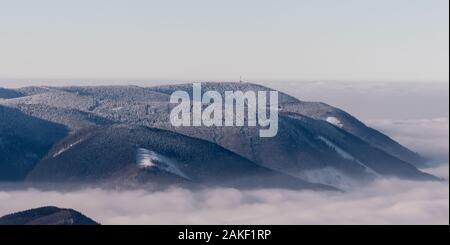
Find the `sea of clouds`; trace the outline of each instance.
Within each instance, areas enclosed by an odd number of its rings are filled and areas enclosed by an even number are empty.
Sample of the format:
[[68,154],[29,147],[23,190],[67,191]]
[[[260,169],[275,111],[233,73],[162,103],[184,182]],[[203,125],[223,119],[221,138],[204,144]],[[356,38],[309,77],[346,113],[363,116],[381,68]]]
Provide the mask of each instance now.
[[[242,191],[234,189],[207,189],[199,191],[192,191],[178,188],[157,192],[148,192],[144,190],[124,191],[110,191],[98,189],[89,189],[72,192],[42,191],[32,189],[24,191],[0,192],[0,214],[5,214],[21,210],[48,205],[73,208],[103,224],[449,224],[449,190],[448,179],[444,182],[416,182],[393,179],[382,179],[360,189],[345,193],[336,193],[305,191],[294,191],[275,189],[269,189]],[[448,176],[448,165],[434,170]]]
[[[50,205],[75,209],[103,224],[445,224],[449,225],[449,176],[448,157],[449,121],[447,113],[442,110],[434,110],[427,119],[422,117],[409,107],[410,113],[403,112],[401,118],[391,117],[382,113],[377,104],[371,103],[372,107],[377,109],[381,118],[365,118],[363,122],[385,133],[431,160],[433,164],[425,171],[446,179],[441,182],[419,182],[394,179],[380,179],[366,186],[343,193],[279,190],[281,189],[240,190],[224,188],[207,189],[194,191],[178,188],[155,192],[142,190],[124,191],[93,189],[66,192],[56,191],[45,191],[33,189],[8,191],[0,191],[0,216],[13,212]],[[446,94],[448,102],[448,88]],[[430,96],[437,96],[430,92]]]
[[434,118],[432,119],[421,119],[399,120],[385,119],[369,120],[366,124],[388,135],[403,145],[429,159],[431,164],[437,164],[449,161],[449,118]]

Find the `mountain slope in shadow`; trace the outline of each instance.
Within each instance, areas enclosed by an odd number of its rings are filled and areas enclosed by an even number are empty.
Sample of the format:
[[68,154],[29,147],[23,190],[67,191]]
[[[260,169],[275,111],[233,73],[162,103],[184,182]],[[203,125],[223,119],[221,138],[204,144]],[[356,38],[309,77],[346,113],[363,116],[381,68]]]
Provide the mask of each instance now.
[[85,216],[79,212],[72,209],[64,209],[51,206],[42,207],[19,212],[7,215],[0,217],[0,225],[98,225],[100,224],[91,219]]
[[271,188],[309,189],[324,190],[337,190],[329,186],[309,183],[300,179],[265,168],[217,145],[209,142],[181,135],[173,132],[141,126],[119,125],[90,128],[69,136],[55,146],[43,160],[39,162],[27,177],[27,182],[80,183],[107,183],[122,186],[156,185],[167,184],[185,185],[194,184],[209,186],[221,186],[241,188],[258,188],[262,187]]
[[68,130],[65,126],[40,119],[27,115],[16,109],[0,106],[0,181],[22,181],[28,173],[42,157],[44,157],[53,145],[68,134]]

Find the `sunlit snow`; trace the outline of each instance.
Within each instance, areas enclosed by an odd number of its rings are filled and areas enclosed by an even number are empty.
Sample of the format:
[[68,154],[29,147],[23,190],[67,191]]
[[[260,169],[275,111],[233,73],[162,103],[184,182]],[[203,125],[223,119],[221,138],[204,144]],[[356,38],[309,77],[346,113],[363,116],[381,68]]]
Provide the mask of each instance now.
[[328,117],[327,116],[326,121],[338,127],[342,128],[344,126],[342,122],[337,118],[335,117],[330,117],[332,116]]
[[138,147],[136,159],[137,157],[137,164],[142,168],[156,168],[160,170],[168,172],[184,178],[189,179],[189,177],[181,171],[178,168],[175,161],[167,157],[150,150],[143,148],[139,148]]
[[56,157],[68,150],[74,146],[80,143],[81,141],[82,143],[82,139],[78,140],[75,142],[68,145],[69,146],[64,147],[54,154],[53,153],[53,157]]

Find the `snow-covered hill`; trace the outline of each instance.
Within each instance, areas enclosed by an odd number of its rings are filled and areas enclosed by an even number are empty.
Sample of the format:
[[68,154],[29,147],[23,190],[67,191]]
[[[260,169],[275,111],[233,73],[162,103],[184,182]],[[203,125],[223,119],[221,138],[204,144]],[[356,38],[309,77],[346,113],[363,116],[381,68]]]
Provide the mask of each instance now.
[[[105,141],[101,144],[106,150],[115,142],[114,146],[127,145],[133,140],[128,136],[119,137],[114,131],[127,131],[110,125],[121,125],[125,127],[144,126],[150,130],[159,129],[172,131],[179,141],[175,144],[185,144],[186,139],[198,139],[220,147],[263,168],[301,180],[306,179],[311,182],[340,186],[343,179],[356,183],[366,182],[378,177],[389,176],[411,179],[436,179],[432,176],[421,172],[415,167],[423,165],[423,158],[399,144],[387,136],[367,126],[349,114],[339,109],[320,102],[305,102],[283,93],[279,95],[280,112],[278,135],[272,138],[259,138],[259,127],[172,127],[168,116],[173,105],[169,104],[169,99],[172,92],[182,90],[192,93],[192,84],[181,84],[143,88],[134,86],[78,87],[30,87],[16,90],[17,96],[0,100],[0,106],[19,112],[31,118],[66,127],[68,132],[64,134],[67,138],[59,142],[52,142],[53,148],[30,175],[30,180],[39,176],[39,180],[60,181],[59,175],[47,176],[37,174],[42,166],[52,166],[51,171],[58,173],[61,159],[72,151],[80,152],[81,156],[74,156],[67,160],[76,166],[87,159],[104,164],[88,171],[85,166],[83,171],[73,176],[82,180],[90,179],[89,172],[93,171],[105,178],[118,175],[113,171],[109,172],[114,165],[109,162],[102,163],[104,157],[115,153],[105,152],[103,156],[87,149],[97,149],[97,145],[89,145],[81,135],[99,133]],[[164,149],[156,151],[152,148],[147,148],[136,142],[126,148],[126,157],[120,164],[130,164],[140,170],[157,170],[176,179],[187,181],[193,176],[184,171],[197,168],[173,167],[164,163],[158,167],[146,168],[139,168],[139,163],[146,165],[134,155],[140,149],[145,149],[165,159],[175,159],[181,149],[175,148],[168,152]],[[267,91],[271,88],[249,83],[202,83],[202,91],[215,90],[222,94],[226,91]],[[4,123],[15,124],[9,117],[5,116]],[[16,163],[3,160],[0,164],[4,166]],[[130,175],[136,174],[138,170],[131,170],[125,179],[129,179]],[[74,172],[60,174],[65,178],[71,177]],[[151,177],[140,174],[140,180]],[[154,134],[142,133],[148,137]],[[195,147],[188,150],[195,153]],[[152,143],[153,139],[144,139]],[[107,141],[111,138],[117,141]],[[213,156],[209,162],[214,162]]]

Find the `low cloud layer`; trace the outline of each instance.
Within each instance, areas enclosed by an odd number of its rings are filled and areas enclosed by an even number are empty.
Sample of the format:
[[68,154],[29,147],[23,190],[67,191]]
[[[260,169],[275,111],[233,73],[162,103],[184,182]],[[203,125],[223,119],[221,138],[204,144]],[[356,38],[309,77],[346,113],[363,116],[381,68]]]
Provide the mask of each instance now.
[[[184,189],[174,189],[158,192],[148,192],[143,190],[127,191],[112,191],[93,189],[64,193],[60,192],[32,190],[20,191],[0,192],[0,215],[36,207],[48,205],[74,208],[103,224],[449,224],[449,188],[448,181],[442,182],[415,182],[392,179],[383,179],[361,189],[346,193],[334,193],[303,191],[293,191],[274,189],[266,189],[250,191],[241,191],[234,189],[208,189],[194,192]],[[433,170],[438,173],[448,174],[448,166]]]
[[372,120],[367,123],[378,130],[379,130],[388,135],[407,147],[421,154],[434,162],[447,162],[449,157],[449,118],[435,118],[433,119],[423,119],[401,120]]

